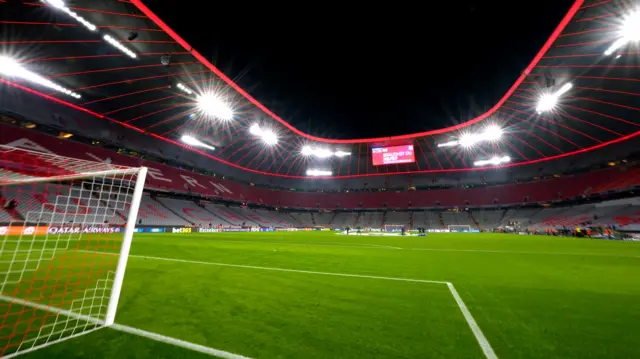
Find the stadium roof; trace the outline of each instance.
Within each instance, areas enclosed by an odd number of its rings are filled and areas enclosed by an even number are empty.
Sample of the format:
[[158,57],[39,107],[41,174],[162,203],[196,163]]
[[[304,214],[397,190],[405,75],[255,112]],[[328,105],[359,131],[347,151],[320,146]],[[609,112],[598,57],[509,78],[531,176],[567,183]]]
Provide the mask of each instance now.
[[[306,177],[308,169],[336,177],[463,171],[492,167],[502,159],[501,167],[543,162],[595,150],[640,135],[639,74],[640,18],[629,20],[640,8],[628,1],[594,0],[577,0],[528,67],[500,100],[486,113],[452,127],[394,137],[343,140],[315,137],[300,131],[268,109],[236,84],[193,48],[139,0],[96,0],[70,1],[54,0],[9,2],[0,0],[2,34],[0,82],[44,97],[96,116],[96,121],[112,121],[179,146],[188,146],[201,155],[250,172],[287,177]],[[373,166],[371,148],[380,146],[414,144],[415,163]]]

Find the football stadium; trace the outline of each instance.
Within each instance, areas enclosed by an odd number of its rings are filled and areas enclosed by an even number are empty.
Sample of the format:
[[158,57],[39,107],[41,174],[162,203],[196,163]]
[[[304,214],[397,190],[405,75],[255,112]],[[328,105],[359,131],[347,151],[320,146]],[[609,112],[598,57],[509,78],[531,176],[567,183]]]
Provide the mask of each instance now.
[[640,358],[640,198],[636,192],[640,189],[640,3],[624,0],[576,0],[535,56],[504,95],[484,113],[448,127],[396,136],[344,139],[318,137],[297,128],[252,96],[188,43],[143,0],[0,0],[0,191],[0,267],[3,278],[0,291],[0,356],[30,358],[222,358],[230,359],[321,358]]

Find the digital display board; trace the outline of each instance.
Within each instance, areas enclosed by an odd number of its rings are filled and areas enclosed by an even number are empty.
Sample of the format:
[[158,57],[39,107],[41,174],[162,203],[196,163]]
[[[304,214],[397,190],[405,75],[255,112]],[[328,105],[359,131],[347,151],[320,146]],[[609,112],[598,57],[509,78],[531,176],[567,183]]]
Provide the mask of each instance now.
[[372,148],[372,157],[374,166],[392,164],[411,163],[415,162],[414,145],[401,145],[401,146],[381,147]]

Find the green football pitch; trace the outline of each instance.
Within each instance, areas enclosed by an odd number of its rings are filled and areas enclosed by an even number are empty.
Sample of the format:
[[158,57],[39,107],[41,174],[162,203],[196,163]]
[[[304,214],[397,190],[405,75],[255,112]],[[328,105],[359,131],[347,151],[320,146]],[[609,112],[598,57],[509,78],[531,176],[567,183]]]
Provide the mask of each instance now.
[[[279,232],[271,233],[135,234],[115,323],[221,351],[221,357],[274,358],[541,358],[640,358],[640,243],[500,234],[433,234],[423,237],[340,236],[330,232]],[[206,358],[204,353],[118,330],[105,328],[21,356],[27,358]]]

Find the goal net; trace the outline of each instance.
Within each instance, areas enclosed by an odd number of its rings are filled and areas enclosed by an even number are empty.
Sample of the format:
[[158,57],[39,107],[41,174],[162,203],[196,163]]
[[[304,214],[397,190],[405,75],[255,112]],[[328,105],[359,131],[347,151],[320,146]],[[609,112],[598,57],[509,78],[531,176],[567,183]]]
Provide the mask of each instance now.
[[471,232],[471,226],[469,225],[448,225],[448,228],[449,232]]
[[8,358],[99,329],[113,324],[147,168],[132,168],[63,157],[52,154],[0,146],[0,235],[3,239],[0,250],[0,357]]
[[405,227],[405,225],[387,224],[385,224],[384,227],[384,231],[387,232],[402,232],[402,231]]

